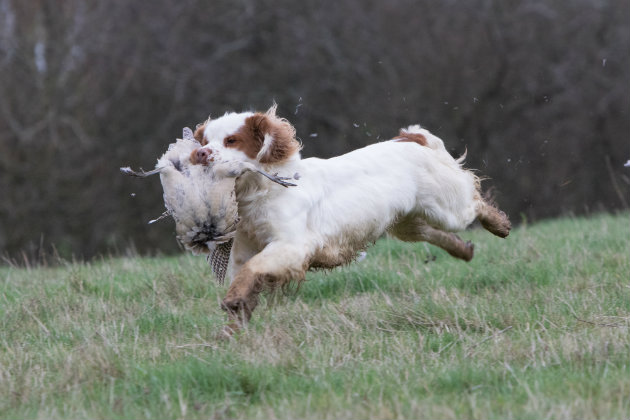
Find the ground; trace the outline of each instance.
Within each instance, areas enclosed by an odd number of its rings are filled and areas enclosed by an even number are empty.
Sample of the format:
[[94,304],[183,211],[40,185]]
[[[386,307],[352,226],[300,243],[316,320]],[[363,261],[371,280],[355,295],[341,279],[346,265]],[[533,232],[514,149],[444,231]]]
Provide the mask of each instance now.
[[106,258],[89,263],[62,261],[59,267],[0,267],[0,418],[475,418],[629,418],[630,412],[630,217],[628,213],[520,224],[505,241],[476,228],[461,235],[476,243],[474,260],[467,264],[427,244],[407,244],[384,238],[368,250],[367,259],[342,269],[312,273],[294,294],[265,299],[248,328],[231,341],[216,340],[226,318],[218,305],[227,288],[215,284],[204,258],[188,256],[153,258]]

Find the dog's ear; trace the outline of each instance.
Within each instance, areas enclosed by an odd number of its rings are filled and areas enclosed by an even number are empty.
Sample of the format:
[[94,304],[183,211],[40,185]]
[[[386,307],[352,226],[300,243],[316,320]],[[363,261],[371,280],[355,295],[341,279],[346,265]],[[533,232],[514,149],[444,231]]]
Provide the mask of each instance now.
[[274,104],[265,114],[257,113],[247,119],[249,123],[260,147],[256,155],[256,160],[264,164],[273,164],[280,163],[287,160],[301,149],[301,145],[296,139],[295,128],[285,119],[277,117],[275,113],[277,106]]

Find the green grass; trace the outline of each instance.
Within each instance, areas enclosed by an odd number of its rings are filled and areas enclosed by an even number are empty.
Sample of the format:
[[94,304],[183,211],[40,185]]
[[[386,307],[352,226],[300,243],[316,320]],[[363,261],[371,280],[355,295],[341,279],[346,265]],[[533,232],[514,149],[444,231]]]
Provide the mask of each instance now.
[[311,273],[296,294],[265,299],[246,331],[228,342],[216,339],[226,319],[218,304],[227,287],[215,285],[204,258],[188,256],[165,258],[119,258],[90,263],[68,263],[56,268],[0,268],[0,418],[399,418],[630,418],[630,214],[569,218],[519,227],[504,241],[478,229],[461,235],[476,242],[476,255],[471,263],[459,262],[433,246],[382,240],[369,250],[367,259],[342,269]]

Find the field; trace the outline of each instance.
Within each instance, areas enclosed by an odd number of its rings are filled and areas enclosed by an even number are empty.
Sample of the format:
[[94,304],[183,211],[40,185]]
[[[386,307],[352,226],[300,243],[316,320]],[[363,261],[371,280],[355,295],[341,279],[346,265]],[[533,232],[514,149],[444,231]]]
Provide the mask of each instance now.
[[265,298],[247,329],[230,341],[216,339],[226,318],[218,305],[227,287],[215,285],[204,258],[188,256],[153,258],[106,258],[89,263],[64,262],[58,267],[28,268],[0,267],[0,418],[433,418],[555,418],[630,418],[630,213],[522,224],[504,241],[476,228],[460,235],[475,242],[475,258],[469,263],[454,260],[443,251],[423,243],[409,244],[383,239],[368,250],[367,259],[342,269],[311,273],[296,293]]

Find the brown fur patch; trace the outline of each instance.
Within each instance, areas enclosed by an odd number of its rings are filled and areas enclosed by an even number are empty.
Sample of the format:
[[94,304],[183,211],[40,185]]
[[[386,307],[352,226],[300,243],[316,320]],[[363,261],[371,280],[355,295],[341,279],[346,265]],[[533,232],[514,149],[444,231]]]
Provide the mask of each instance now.
[[197,154],[198,149],[194,149],[191,153],[189,158],[191,163],[191,164],[196,165],[202,163],[200,162],[199,162]]
[[272,141],[265,153],[260,158],[260,163],[278,163],[286,160],[299,151],[301,147],[299,142],[295,138],[295,130],[290,123],[273,115],[267,114],[257,113],[245,119],[245,125],[232,135],[228,136],[224,139],[224,146],[227,148],[235,148],[242,151],[251,159],[256,159],[264,144],[266,134],[272,136]]
[[411,133],[401,130],[398,136],[392,139],[398,142],[414,142],[422,146],[428,146],[428,143],[424,135],[417,133]]
[[266,116],[268,127],[267,135],[268,133],[273,137],[273,141],[266,153],[260,159],[261,163],[278,163],[287,160],[301,149],[301,145],[295,138],[295,129],[288,121],[272,116]]
[[226,137],[223,142],[223,145],[227,148],[234,148],[243,152],[251,159],[255,159],[264,142],[264,134],[261,130],[265,127],[261,127],[264,117],[263,115],[258,113],[247,118],[244,125],[235,133]]
[[208,142],[204,137],[204,131],[206,127],[207,122],[198,125],[197,126],[193,135],[194,138],[203,146],[205,146]]

